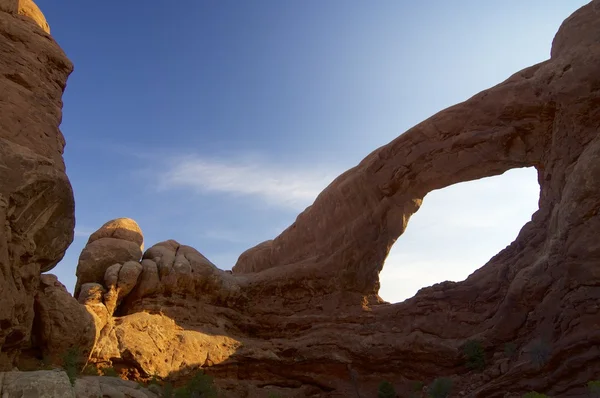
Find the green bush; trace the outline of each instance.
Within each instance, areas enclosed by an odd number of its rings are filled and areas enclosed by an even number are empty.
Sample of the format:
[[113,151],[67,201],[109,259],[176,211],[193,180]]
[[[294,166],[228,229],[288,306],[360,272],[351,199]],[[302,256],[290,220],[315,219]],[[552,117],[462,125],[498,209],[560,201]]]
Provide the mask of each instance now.
[[428,390],[428,398],[445,398],[449,397],[452,390],[453,384],[452,380],[447,378],[437,378],[429,385]]
[[174,391],[173,387],[171,383],[168,382],[164,384],[162,391],[162,397],[165,398],[172,398],[173,396]]
[[481,343],[481,342],[474,340],[468,340],[463,348],[463,352],[466,359],[466,366],[470,369],[482,371],[485,367],[485,352]]
[[96,365],[94,364],[90,364],[86,366],[85,366],[82,371],[81,373],[85,375],[96,376],[98,376],[100,373]]
[[161,380],[155,375],[153,375],[149,381],[146,383],[149,385],[156,385],[161,386],[162,384]]
[[119,377],[119,375],[117,371],[112,367],[104,367],[106,368],[102,368],[102,370],[103,376],[112,377]]
[[423,390],[424,384],[422,381],[416,381],[412,383],[412,391],[415,392],[420,392]]
[[380,398],[396,398],[396,392],[393,385],[390,382],[386,381],[382,381],[379,385],[378,389],[378,393],[377,397]]
[[76,347],[70,347],[67,351],[62,357],[63,367],[70,381],[71,385],[74,385],[76,378],[79,373],[81,360],[81,355],[80,350]]
[[549,398],[547,395],[535,392],[535,390],[524,395],[523,394],[523,398]]
[[411,391],[409,395],[409,398],[419,398],[422,396],[422,392],[424,385],[425,384],[421,381],[414,381],[411,385]]
[[600,380],[596,380],[592,381],[589,381],[587,384],[588,390],[591,396],[595,398],[600,397]]
[[214,386],[212,377],[206,375],[200,370],[185,386],[179,388],[174,391],[174,398],[217,398],[217,392]]

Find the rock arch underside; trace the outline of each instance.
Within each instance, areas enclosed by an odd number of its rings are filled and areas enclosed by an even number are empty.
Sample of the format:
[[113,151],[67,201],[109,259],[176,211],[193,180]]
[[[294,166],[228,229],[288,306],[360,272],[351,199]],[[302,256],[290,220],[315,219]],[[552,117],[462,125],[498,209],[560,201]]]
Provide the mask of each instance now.
[[[267,396],[266,391],[280,391],[284,396],[371,397],[382,379],[393,380],[402,397],[414,382],[448,376],[454,380],[456,394],[475,397],[517,396],[533,389],[561,398],[583,396],[586,382],[600,376],[600,0],[592,1],[565,20],[554,39],[550,59],[520,71],[503,82],[429,118],[367,156],[362,162],[335,179],[281,235],[244,252],[231,272],[220,270],[195,249],[170,240],[144,250],[142,231],[133,220],[119,219],[108,222],[90,237],[77,266],[77,283],[74,299],[49,271],[55,266],[74,237],[74,200],[62,158],[64,139],[60,131],[62,96],[72,65],[49,34],[48,24],[32,1],[0,0],[0,170],[0,209],[0,326],[0,368],[8,370],[30,356],[58,358],[64,350],[77,344],[92,363],[113,365],[125,378],[142,379],[155,375],[178,382],[200,367],[213,376],[225,397]],[[496,175],[517,167],[536,167],[540,189],[539,209],[523,227],[515,241],[461,283],[446,282],[422,289],[412,299],[393,305],[378,298],[378,276],[388,252],[428,192],[460,182]],[[485,349],[487,366],[481,373],[467,369],[461,349],[471,339],[479,340]],[[531,359],[542,343],[548,359],[542,366]],[[505,355],[506,343],[514,347],[514,355]]]

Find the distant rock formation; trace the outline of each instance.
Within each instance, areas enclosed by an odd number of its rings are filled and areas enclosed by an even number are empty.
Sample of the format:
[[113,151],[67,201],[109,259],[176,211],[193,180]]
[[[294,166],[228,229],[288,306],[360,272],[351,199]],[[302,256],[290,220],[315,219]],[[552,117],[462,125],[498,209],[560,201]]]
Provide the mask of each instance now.
[[[143,248],[143,236],[137,224],[132,219],[121,218],[106,223],[97,231],[91,235],[85,247],[80,256],[76,272],[77,278],[77,284],[75,288],[75,296],[78,296],[82,285],[89,283],[103,283],[107,269],[116,264],[120,266],[129,261],[139,261],[141,257]],[[120,267],[117,269],[113,267],[112,272],[118,274]]]
[[61,120],[62,96],[72,65],[60,48],[48,34],[49,28],[43,16],[35,4],[28,0],[0,0],[0,54],[0,90],[2,98],[0,102],[0,226],[0,340],[0,369],[10,369],[21,349],[31,347],[31,332],[34,319],[34,298],[40,283],[40,273],[52,269],[62,257],[73,238],[74,224],[74,201],[71,186],[67,178],[62,157],[65,141],[58,127]]
[[[173,241],[160,242],[143,252],[143,233],[132,219],[111,220],[91,236],[78,261],[76,303],[52,276],[39,276],[58,262],[73,235],[73,200],[61,157],[63,142],[58,128],[61,91],[71,66],[49,36],[0,0],[0,28],[11,41],[0,41],[7,73],[0,76],[0,84],[15,102],[0,103],[0,164],[12,173],[0,173],[0,219],[8,226],[0,236],[0,267],[5,278],[0,280],[0,365],[12,363],[19,350],[30,344],[50,355],[73,344],[90,346],[89,363],[112,366],[132,380],[156,376],[178,382],[200,368],[213,375],[226,397],[261,397],[274,390],[288,397],[329,397],[372,396],[383,379],[393,382],[400,396],[410,396],[417,382],[428,384],[440,375],[453,379],[455,395],[473,397],[518,397],[531,389],[559,397],[580,397],[586,393],[586,382],[600,375],[600,243],[600,19],[600,0],[594,0],[567,18],[554,39],[550,59],[526,69],[466,101],[442,111],[370,154],[357,166],[336,178],[281,236],[242,253],[232,273],[220,270],[196,250]],[[462,283],[446,282],[422,289],[412,299],[391,305],[378,298],[378,276],[391,245],[403,233],[427,192],[464,181],[501,174],[510,168],[535,166],[541,190],[539,208],[512,243]],[[476,339],[481,369],[469,367],[462,348]],[[0,373],[2,382],[28,376]],[[45,375],[63,387],[63,375]],[[95,378],[87,388],[103,388]],[[31,335],[34,317],[40,331]],[[35,102],[26,90],[36,90]],[[29,63],[16,62],[25,55]]]

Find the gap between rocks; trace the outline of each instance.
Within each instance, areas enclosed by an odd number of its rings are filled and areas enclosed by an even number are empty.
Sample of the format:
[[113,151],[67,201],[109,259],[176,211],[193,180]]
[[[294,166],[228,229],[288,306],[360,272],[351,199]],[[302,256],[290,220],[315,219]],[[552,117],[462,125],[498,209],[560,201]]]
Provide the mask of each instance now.
[[385,300],[393,303],[403,301],[414,296],[419,289],[447,280],[457,282],[465,279],[513,241],[525,223],[531,220],[532,214],[537,211],[540,191],[535,167],[510,170],[501,175],[457,184],[428,193],[419,211],[411,217],[406,230],[398,239],[390,251],[380,275],[380,296]]

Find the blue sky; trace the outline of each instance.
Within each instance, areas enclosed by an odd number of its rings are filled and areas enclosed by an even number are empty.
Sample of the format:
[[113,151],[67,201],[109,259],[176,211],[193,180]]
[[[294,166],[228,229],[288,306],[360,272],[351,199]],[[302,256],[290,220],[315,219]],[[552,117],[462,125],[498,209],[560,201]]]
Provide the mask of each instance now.
[[[371,152],[427,117],[507,78],[514,72],[549,57],[551,41],[561,22],[587,1],[539,0],[498,2],[430,0],[415,2],[392,0],[366,2],[357,0],[301,1],[260,0],[250,1],[180,0],[174,8],[173,2],[36,0],[49,21],[53,35],[76,66],[65,92],[62,130],[67,140],[65,159],[76,200],[76,237],[62,262],[52,271],[72,291],[77,259],[90,233],[110,219],[129,216],[137,221],[144,232],[146,247],[170,238],[195,247],[224,270],[232,267],[240,253],[257,243],[273,237],[290,224],[329,182]],[[413,295],[420,288],[440,281],[463,279],[512,241],[536,208],[539,190],[534,169],[510,171],[503,176],[462,184],[430,193],[402,236],[394,246],[382,272],[382,297],[397,302]]]

